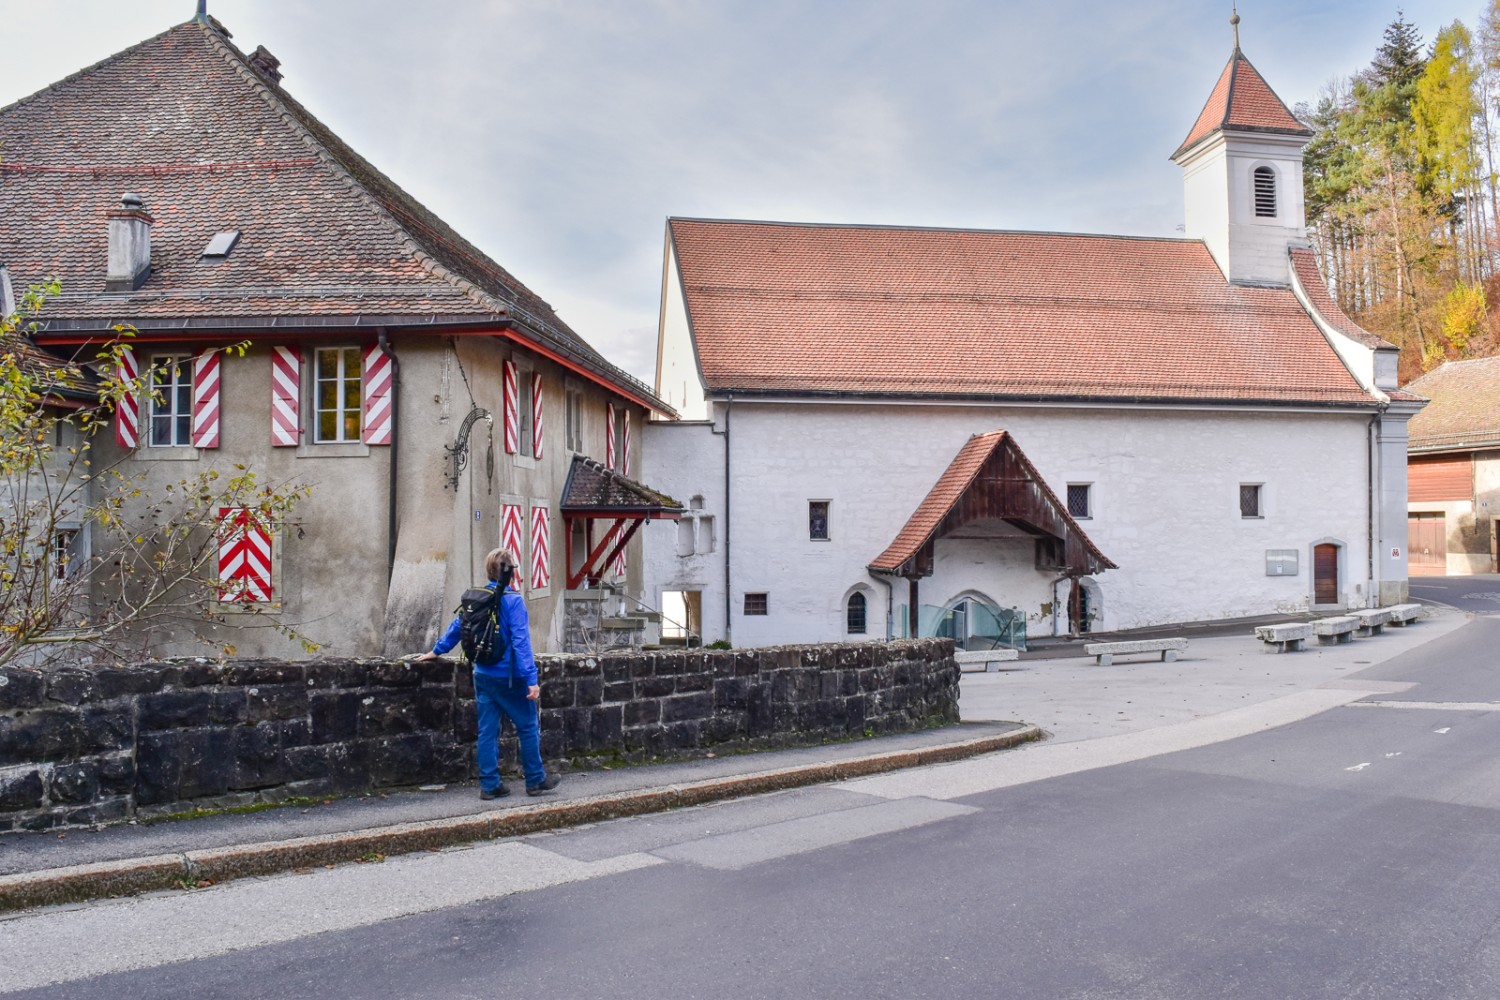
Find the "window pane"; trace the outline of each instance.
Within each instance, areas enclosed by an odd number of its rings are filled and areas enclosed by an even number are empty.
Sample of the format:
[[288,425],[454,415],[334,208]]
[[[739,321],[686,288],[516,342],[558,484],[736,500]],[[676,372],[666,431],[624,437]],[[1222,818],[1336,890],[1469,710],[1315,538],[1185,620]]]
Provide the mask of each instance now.
[[847,631],[851,634],[862,634],[866,632],[866,599],[863,594],[855,593],[849,597],[847,609]]
[[1240,486],[1240,507],[1242,517],[1260,517],[1260,485],[1245,484]]
[[744,600],[744,615],[759,615],[763,616],[768,614],[768,595],[764,593],[746,593]]
[[333,381],[318,381],[318,397],[317,406],[319,410],[331,410],[337,407],[337,383]]
[[826,501],[809,501],[809,538],[817,540],[827,540],[829,536],[829,511],[830,503]]
[[1090,507],[1090,486],[1086,484],[1069,484],[1067,488],[1067,504],[1069,514],[1076,518],[1087,518],[1091,516]]
[[150,444],[154,446],[169,446],[171,442],[171,417],[167,415],[153,415],[151,419],[151,433]]
[[175,436],[171,444],[178,445],[185,445],[191,442],[190,414],[184,414],[175,417]]
[[318,441],[332,441],[337,440],[337,414],[330,411],[320,411],[318,415]]
[[349,441],[357,441],[360,437],[360,417],[357,411],[345,415],[343,424],[344,434],[342,440]]

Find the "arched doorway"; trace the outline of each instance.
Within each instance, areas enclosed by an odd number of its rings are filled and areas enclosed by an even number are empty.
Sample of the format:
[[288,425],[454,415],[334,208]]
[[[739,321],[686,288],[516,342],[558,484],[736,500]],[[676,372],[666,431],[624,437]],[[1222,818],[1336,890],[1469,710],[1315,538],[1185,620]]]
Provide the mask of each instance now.
[[1001,608],[982,595],[966,594],[958,597],[944,608],[934,622],[932,635],[953,639],[957,650],[981,650],[999,648],[1026,649],[1025,619],[1014,610]]

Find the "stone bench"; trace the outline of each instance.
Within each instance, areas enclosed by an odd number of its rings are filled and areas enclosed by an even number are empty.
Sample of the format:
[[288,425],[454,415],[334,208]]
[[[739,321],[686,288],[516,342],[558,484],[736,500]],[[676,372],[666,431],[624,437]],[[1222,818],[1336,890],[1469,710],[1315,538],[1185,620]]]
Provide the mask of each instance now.
[[1314,635],[1314,625],[1310,623],[1284,623],[1255,627],[1255,635],[1265,643],[1265,651],[1279,653],[1301,651],[1304,647],[1305,641]]
[[1420,619],[1423,613],[1423,605],[1416,603],[1409,603],[1392,606],[1381,610],[1390,612],[1389,624],[1403,627]]
[[1180,637],[1169,638],[1136,640],[1085,644],[1084,649],[1085,655],[1094,656],[1098,665],[1111,665],[1115,655],[1154,652],[1160,652],[1162,662],[1176,661],[1178,652],[1187,648],[1188,639]]
[[1381,634],[1384,625],[1390,622],[1391,618],[1390,609],[1360,609],[1352,612],[1359,620],[1358,633],[1362,636],[1372,636]]
[[1008,648],[997,648],[987,650],[955,651],[954,658],[962,672],[995,672],[999,670],[998,663],[1018,660],[1019,650]]
[[1353,641],[1355,632],[1359,625],[1359,620],[1354,614],[1316,619],[1311,623],[1320,645],[1346,644]]

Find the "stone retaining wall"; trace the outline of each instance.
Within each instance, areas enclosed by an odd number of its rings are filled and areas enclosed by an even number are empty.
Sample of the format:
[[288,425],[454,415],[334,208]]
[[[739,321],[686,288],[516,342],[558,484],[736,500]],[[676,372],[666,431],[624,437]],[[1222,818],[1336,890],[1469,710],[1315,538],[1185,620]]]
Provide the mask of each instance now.
[[[470,674],[450,663],[326,659],[307,662],[248,660],[221,664],[198,660],[143,663],[124,667],[0,668],[0,831],[92,824],[187,811],[472,778],[475,728]],[[542,753],[555,767],[682,756],[713,749],[766,748],[895,732],[958,721],[958,672],[949,640],[929,639],[879,643],[540,657]],[[506,737],[505,760],[514,765],[514,738]]]

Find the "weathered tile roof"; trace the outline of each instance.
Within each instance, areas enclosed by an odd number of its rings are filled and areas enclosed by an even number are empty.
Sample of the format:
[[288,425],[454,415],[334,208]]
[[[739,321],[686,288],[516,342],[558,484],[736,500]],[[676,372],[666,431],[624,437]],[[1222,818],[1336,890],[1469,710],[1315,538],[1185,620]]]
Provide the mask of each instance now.
[[1292,114],[1240,50],[1236,47],[1187,137],[1173,155],[1173,159],[1212,134],[1225,129],[1311,136],[1312,132]]
[[1003,430],[974,435],[967,441],[886,550],[868,565],[873,572],[896,573],[930,541],[999,448],[1007,448],[1038,489],[1052,513],[1090,556],[1095,570],[1117,568],[1088,537],[1012,438]]
[[1361,344],[1374,349],[1396,349],[1395,345],[1363,329],[1347,316],[1329,291],[1319,269],[1315,252],[1309,248],[1296,247],[1290,250],[1291,261],[1299,281],[1307,295],[1312,306],[1327,323],[1339,332]]
[[710,392],[951,396],[1016,399],[1252,402],[1325,405],[1372,403],[1290,289],[1228,284],[1202,241],[991,231],[674,219],[669,221],[702,375]]
[[15,333],[0,334],[0,362],[14,366],[33,380],[32,390],[46,397],[67,400],[73,403],[90,403],[98,401],[98,393],[94,379],[86,367],[72,365],[38,348],[22,335]]
[[1500,356],[1446,363],[1415,380],[1405,387],[1409,392],[1432,400],[1409,423],[1409,451],[1450,451],[1500,447]]
[[[10,265],[19,285],[60,278],[64,292],[48,302],[44,335],[128,323],[142,329],[239,329],[458,324],[505,325],[632,392],[655,400],[640,383],[608,362],[561,320],[548,304],[351,149],[236,48],[217,28],[195,18],[0,110],[3,159],[0,170],[0,260]],[[107,217],[127,190],[139,194],[152,218],[152,275],[137,292],[104,293]],[[198,257],[215,233],[239,229],[240,242],[223,262],[203,263]]]
[[593,460],[576,454],[572,461],[559,508],[566,513],[669,513],[683,510],[681,503]]

